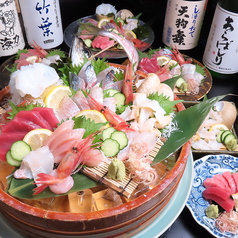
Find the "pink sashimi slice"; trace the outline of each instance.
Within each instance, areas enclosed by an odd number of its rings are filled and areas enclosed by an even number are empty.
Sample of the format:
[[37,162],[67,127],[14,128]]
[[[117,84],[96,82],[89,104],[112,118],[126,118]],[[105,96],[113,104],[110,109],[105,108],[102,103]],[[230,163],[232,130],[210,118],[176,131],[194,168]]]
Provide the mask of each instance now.
[[229,198],[225,200],[218,196],[214,194],[208,193],[203,193],[203,195],[207,200],[211,200],[215,202],[220,206],[226,211],[228,212],[232,211],[233,207],[234,209],[235,204],[234,200],[229,197]]
[[20,119],[26,119],[31,121],[43,128],[45,129],[52,130],[52,128],[48,122],[48,121],[45,120],[38,111],[34,111],[30,110],[32,111],[23,111],[17,112],[19,113],[15,116],[18,117]]
[[232,173],[232,176],[236,185],[237,190],[236,191],[237,194],[238,190],[238,172],[234,172],[236,173]]
[[225,185],[225,186],[230,188],[230,187],[227,181],[222,175],[223,174],[217,174],[212,177],[216,179],[219,181],[224,185]]
[[12,144],[16,141],[21,140],[24,138],[25,134],[25,132],[18,132],[14,133],[15,132],[11,133],[4,133],[0,134],[0,160],[5,161],[6,159],[6,154],[10,148]]
[[65,121],[55,129],[51,135],[46,139],[43,145],[47,145],[47,146],[51,147],[51,142],[52,144],[55,139],[56,137],[57,139],[59,135],[64,135],[61,133],[64,133],[69,130],[72,130],[74,125],[74,121],[72,120],[68,120],[66,121]]
[[203,191],[203,195],[206,196],[208,194],[212,194],[217,196],[225,200],[229,198],[231,195],[232,194],[230,190],[218,187],[210,187],[208,188]]
[[9,122],[2,128],[2,133],[20,132],[24,132],[27,133],[32,130],[34,129],[38,129],[42,128],[42,127],[29,120],[23,119],[16,117],[11,121]]
[[52,129],[56,128],[58,126],[56,125],[60,123],[60,122],[56,116],[52,108],[41,107],[37,107],[33,109],[32,110],[32,111],[36,111],[40,113],[40,114],[50,125]]
[[236,184],[230,171],[226,171],[228,172],[224,172],[222,175],[227,181],[230,187],[233,194],[236,193],[237,190],[236,185]]
[[206,178],[203,183],[203,184],[206,188],[213,187],[218,187],[226,189],[229,189],[231,193],[231,189],[227,186],[228,185],[221,182],[221,181],[213,177],[210,178]]

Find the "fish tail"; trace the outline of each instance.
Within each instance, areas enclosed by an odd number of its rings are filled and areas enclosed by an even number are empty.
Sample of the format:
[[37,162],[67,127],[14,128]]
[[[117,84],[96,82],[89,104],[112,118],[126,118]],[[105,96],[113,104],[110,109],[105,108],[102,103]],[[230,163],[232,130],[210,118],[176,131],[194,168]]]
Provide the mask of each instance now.
[[34,192],[33,195],[38,195],[39,194],[49,186],[45,184],[43,184],[33,189]]

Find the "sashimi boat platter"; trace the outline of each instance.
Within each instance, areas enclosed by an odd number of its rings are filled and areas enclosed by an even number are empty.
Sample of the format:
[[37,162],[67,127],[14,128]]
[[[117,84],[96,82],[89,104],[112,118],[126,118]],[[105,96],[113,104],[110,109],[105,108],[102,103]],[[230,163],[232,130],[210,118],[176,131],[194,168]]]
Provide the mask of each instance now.
[[[96,58],[80,37],[75,36],[69,53],[58,50],[45,50],[35,44],[29,49],[20,50],[16,56],[12,65],[7,68],[11,73],[8,85],[0,91],[1,114],[0,119],[0,212],[23,233],[38,235],[36,237],[99,237],[113,237],[126,234],[130,237],[158,217],[173,195],[183,175],[188,159],[191,154],[191,139],[196,133],[215,104],[222,99],[223,95],[209,99],[205,97],[202,101],[185,109],[181,99],[176,94],[177,81],[182,79],[180,74],[174,74],[162,82],[156,73],[143,71],[146,67],[141,59],[135,46],[123,36],[108,31],[106,35],[118,42],[128,55],[128,61],[122,65],[108,62],[106,59]],[[165,52],[167,58],[183,58],[177,49],[161,48],[161,52]],[[190,60],[184,60],[182,65],[191,64]],[[97,33],[104,35],[104,31]]]

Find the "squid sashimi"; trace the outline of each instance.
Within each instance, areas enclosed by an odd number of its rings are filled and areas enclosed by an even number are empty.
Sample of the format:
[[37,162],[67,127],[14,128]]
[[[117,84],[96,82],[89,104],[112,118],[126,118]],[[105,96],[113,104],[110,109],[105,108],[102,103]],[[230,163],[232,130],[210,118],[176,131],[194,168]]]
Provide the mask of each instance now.
[[0,161],[5,161],[6,159],[6,154],[9,150],[12,144],[17,141],[23,139],[25,135],[25,132],[12,132],[10,133],[4,133],[0,134]]

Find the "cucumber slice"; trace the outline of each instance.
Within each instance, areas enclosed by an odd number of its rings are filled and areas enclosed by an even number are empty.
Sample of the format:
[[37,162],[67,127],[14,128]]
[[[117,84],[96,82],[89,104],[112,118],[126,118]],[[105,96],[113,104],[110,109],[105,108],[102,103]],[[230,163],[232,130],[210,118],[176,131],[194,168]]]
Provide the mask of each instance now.
[[9,164],[13,166],[19,167],[21,165],[21,161],[19,161],[13,158],[11,154],[10,150],[9,150],[6,155],[6,159],[8,163]]
[[107,139],[106,140],[102,142],[101,146],[101,150],[102,150],[105,156],[113,157],[117,155],[120,150],[120,146],[118,142],[116,140],[109,138]]
[[226,146],[231,140],[236,139],[235,135],[232,133],[227,134],[224,138],[223,141],[223,142]]
[[31,151],[31,149],[30,145],[28,145],[25,141],[21,140],[14,142],[11,147],[10,149],[11,155],[15,160],[22,161],[25,156]]
[[181,83],[186,83],[186,82],[181,76],[176,82],[176,87],[181,88],[179,87],[183,84]]
[[126,98],[125,95],[119,92],[117,93],[116,93],[112,96],[115,98],[116,102],[116,107],[120,107],[124,105],[125,105]]
[[229,134],[231,134],[233,133],[229,130],[224,130],[220,136],[220,139],[223,144],[224,142],[225,137]]
[[107,89],[103,91],[104,98],[106,96],[107,96],[111,97],[115,95],[113,94],[120,93],[118,90],[114,89]]
[[109,127],[105,129],[102,131],[102,139],[103,141],[107,139],[108,137],[109,139],[111,135],[115,130],[115,128],[111,127]]
[[222,143],[221,136],[224,131],[225,130],[223,130],[218,133],[220,134],[217,134],[216,139],[217,142]]
[[122,131],[116,131],[111,134],[111,139],[112,139],[116,140],[119,144],[120,146],[120,150],[121,150],[128,145],[128,139],[126,133]]

